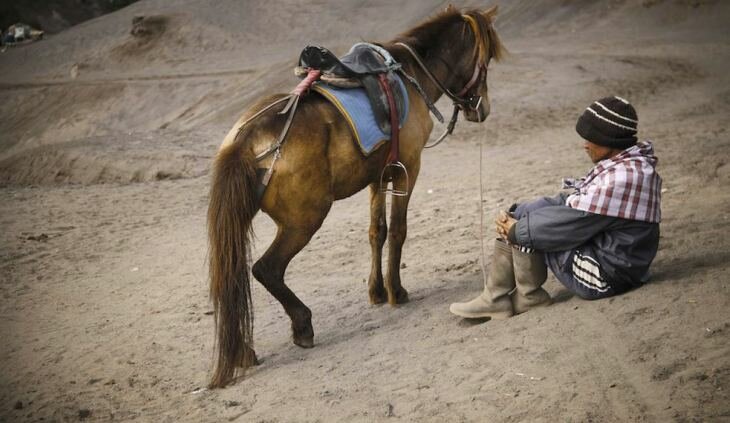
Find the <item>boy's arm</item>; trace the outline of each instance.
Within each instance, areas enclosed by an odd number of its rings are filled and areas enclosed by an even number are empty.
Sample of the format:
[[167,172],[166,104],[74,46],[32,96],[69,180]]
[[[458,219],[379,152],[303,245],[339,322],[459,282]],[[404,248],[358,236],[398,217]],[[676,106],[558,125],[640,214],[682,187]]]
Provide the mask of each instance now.
[[599,233],[605,230],[608,226],[617,221],[617,218],[600,215],[583,211],[561,205],[540,208],[524,215],[510,229],[508,237],[510,242],[531,248],[547,252],[569,250],[581,245]]

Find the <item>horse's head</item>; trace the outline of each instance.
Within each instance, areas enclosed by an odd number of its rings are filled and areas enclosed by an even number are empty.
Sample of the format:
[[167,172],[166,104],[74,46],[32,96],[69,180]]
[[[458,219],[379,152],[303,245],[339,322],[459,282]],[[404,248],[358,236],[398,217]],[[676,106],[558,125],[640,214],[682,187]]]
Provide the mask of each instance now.
[[[454,92],[458,100],[462,98],[465,102],[459,105],[468,121],[477,122],[483,122],[489,114],[490,106],[487,81],[488,67],[491,59],[499,60],[502,56],[504,49],[492,25],[498,7],[494,6],[485,12],[475,11],[464,12],[461,16],[468,26],[464,27],[462,39],[463,51],[455,67],[457,74],[453,78],[457,80],[465,81],[463,87]],[[464,54],[470,50],[472,54]]]
[[425,62],[422,66],[438,90],[435,95],[446,94],[462,110],[466,119],[475,122],[483,122],[490,112],[487,82],[488,65],[492,59],[498,60],[504,55],[504,49],[492,25],[497,12],[496,6],[485,11],[475,10],[460,11],[450,5],[446,10],[431,19],[401,35],[396,41],[412,46]]

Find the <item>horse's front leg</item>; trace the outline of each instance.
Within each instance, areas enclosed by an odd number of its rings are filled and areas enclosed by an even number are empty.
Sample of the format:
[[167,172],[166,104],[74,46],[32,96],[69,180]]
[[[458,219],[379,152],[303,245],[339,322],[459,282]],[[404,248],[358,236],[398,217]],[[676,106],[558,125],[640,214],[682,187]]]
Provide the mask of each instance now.
[[400,271],[402,248],[405,241],[407,233],[407,212],[408,204],[418,173],[419,167],[417,163],[409,167],[410,177],[409,184],[406,184],[406,178],[402,174],[392,183],[400,189],[407,189],[409,195],[403,196],[392,196],[392,201],[389,232],[388,237],[389,246],[388,251],[388,267],[385,282],[385,288],[387,295],[389,304],[394,305],[408,302],[408,292],[401,286]]
[[371,217],[369,231],[369,237],[371,248],[371,268],[368,286],[369,299],[371,304],[379,304],[384,303],[387,299],[387,295],[384,286],[382,270],[382,251],[387,235],[387,225],[385,217],[385,196],[380,189],[379,183],[372,183],[370,186],[370,211]]

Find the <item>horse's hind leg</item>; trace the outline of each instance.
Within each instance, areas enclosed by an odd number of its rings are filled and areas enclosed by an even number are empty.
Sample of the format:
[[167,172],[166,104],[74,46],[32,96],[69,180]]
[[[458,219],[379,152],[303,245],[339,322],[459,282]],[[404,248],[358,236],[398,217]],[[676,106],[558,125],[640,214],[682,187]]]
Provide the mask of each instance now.
[[380,191],[380,187],[378,183],[374,183],[370,185],[370,209],[371,217],[369,231],[369,236],[371,248],[371,268],[368,291],[371,304],[377,304],[384,303],[387,299],[387,295],[383,284],[382,263],[382,251],[387,235],[387,225],[385,217],[385,195]]
[[311,322],[311,311],[290,289],[284,282],[284,275],[287,267],[292,258],[307,244],[313,235],[319,228],[326,214],[326,210],[320,220],[311,226],[289,226],[279,223],[278,232],[273,242],[264,254],[252,267],[252,272],[258,281],[281,303],[291,320],[293,341],[296,345],[306,348],[313,347],[313,330]]

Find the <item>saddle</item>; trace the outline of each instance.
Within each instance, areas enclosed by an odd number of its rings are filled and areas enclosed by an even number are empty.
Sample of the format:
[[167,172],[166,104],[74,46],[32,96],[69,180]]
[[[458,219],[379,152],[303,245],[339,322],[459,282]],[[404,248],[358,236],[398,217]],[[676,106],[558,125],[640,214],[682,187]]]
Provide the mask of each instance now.
[[401,85],[396,78],[395,72],[400,68],[400,64],[395,61],[386,50],[376,45],[367,43],[358,43],[352,47],[344,57],[338,58],[326,48],[318,46],[306,46],[300,54],[299,63],[296,73],[301,76],[311,69],[320,70],[322,74],[320,80],[325,83],[336,87],[345,88],[364,87],[379,127],[385,133],[391,133],[391,115],[390,104],[386,90],[383,84],[387,84],[395,105],[395,117],[405,108],[406,95],[401,89]]

